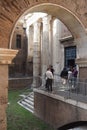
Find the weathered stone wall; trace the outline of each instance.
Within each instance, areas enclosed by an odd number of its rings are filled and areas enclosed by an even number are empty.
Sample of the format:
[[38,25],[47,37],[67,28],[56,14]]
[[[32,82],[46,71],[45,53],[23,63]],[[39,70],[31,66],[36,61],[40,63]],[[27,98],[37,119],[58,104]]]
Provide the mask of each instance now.
[[[55,94],[52,98],[52,96],[49,92],[47,96],[43,94],[35,92],[34,95],[35,111],[36,116],[40,117],[43,120],[53,126],[53,127],[58,128],[64,125],[75,122],[80,121],[87,121],[87,110],[81,108],[76,106],[60,100],[54,97],[56,97]],[[73,100],[72,102],[74,103]]]
[[87,67],[80,67],[79,70],[79,78],[82,79],[86,79],[87,81]]

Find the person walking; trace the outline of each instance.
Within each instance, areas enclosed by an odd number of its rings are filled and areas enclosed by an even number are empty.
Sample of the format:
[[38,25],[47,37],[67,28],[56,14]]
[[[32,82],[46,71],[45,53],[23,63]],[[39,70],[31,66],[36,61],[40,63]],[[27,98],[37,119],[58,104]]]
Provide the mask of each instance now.
[[50,68],[48,68],[46,72],[46,87],[48,91],[52,91],[52,87],[53,75]]

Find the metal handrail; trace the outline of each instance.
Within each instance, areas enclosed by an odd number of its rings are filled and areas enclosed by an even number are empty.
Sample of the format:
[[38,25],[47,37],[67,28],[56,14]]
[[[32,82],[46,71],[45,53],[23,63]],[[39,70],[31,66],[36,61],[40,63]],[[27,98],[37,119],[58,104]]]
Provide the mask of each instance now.
[[[71,80],[68,80],[67,78],[65,85],[62,81],[62,78],[58,75],[55,76],[54,74],[53,86],[52,84],[53,88],[53,92],[51,93],[56,94],[57,94],[69,99],[73,99],[78,101],[85,102],[86,104],[87,100],[86,102],[87,96],[87,80],[85,79],[78,79],[80,78],[75,79],[73,76]],[[38,88],[44,91],[46,91],[45,84],[46,81],[44,76],[38,76],[40,77],[36,77],[40,79],[40,84],[39,82]]]

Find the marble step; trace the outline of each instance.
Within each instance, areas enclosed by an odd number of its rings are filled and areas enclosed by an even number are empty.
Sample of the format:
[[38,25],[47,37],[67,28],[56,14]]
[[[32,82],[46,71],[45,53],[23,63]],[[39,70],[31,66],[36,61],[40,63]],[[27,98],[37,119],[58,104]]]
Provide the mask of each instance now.
[[34,110],[30,108],[19,102],[17,103],[24,108],[32,113],[34,113]]
[[30,93],[29,95],[24,97],[24,98],[19,101],[18,102],[19,106],[20,105],[29,111],[33,113],[34,113],[34,93]]

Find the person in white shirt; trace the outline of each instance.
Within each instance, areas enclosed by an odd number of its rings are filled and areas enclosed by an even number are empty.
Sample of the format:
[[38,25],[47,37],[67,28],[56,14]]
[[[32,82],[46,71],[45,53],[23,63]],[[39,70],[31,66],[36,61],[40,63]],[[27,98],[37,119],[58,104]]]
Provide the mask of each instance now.
[[52,85],[53,75],[49,67],[46,72],[46,87],[48,91],[52,91]]

